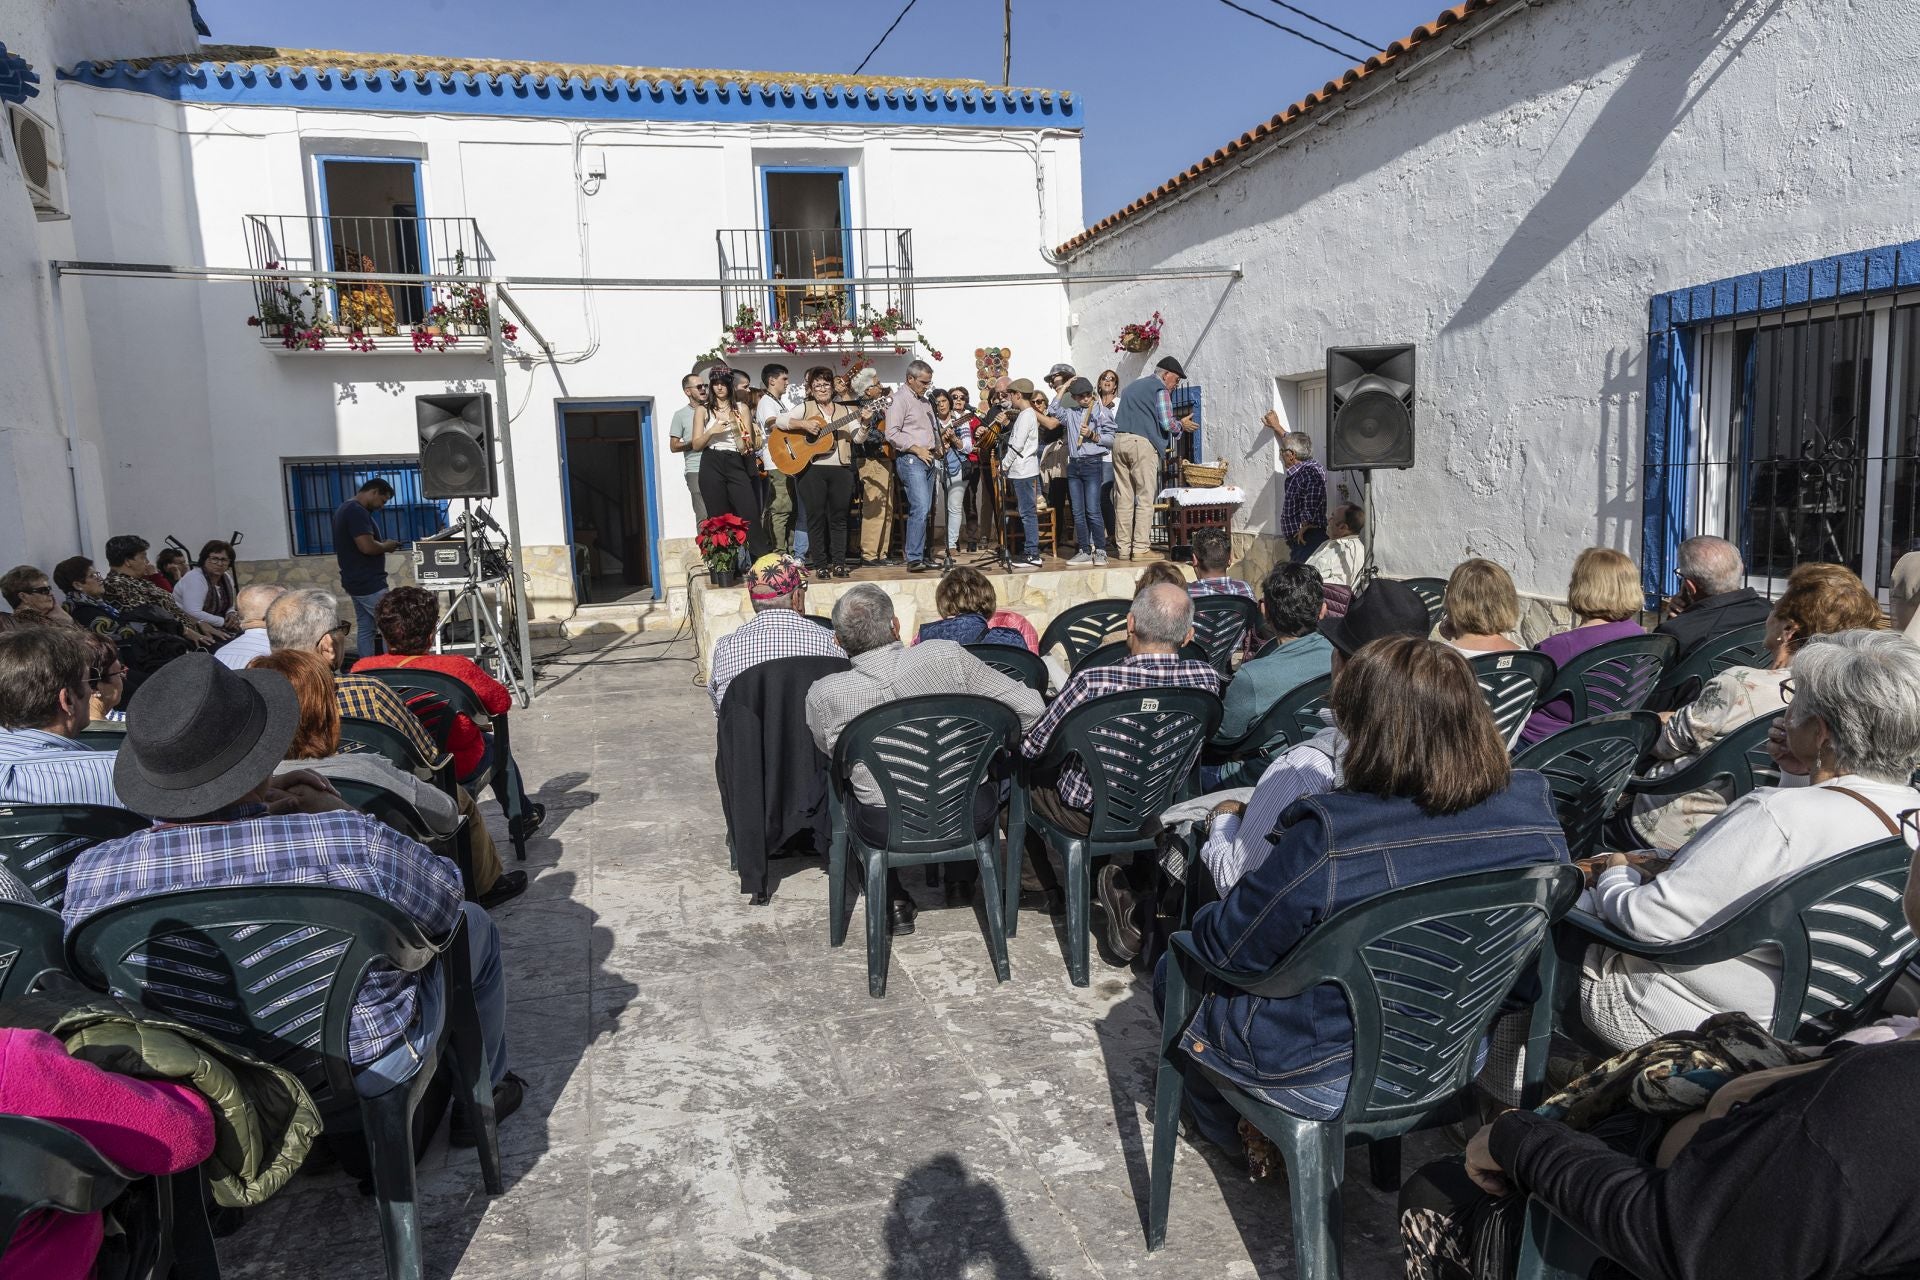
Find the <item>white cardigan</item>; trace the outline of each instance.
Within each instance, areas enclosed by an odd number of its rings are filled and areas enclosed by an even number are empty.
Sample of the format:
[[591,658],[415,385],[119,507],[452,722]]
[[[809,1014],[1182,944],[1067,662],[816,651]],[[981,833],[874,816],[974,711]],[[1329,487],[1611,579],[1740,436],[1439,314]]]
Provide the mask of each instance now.
[[[1741,798],[1676,853],[1671,866],[1649,882],[1625,866],[1604,871],[1580,904],[1627,934],[1652,943],[1690,939],[1730,917],[1782,879],[1843,852],[1890,837],[1886,826],[1865,804],[1832,788],[1845,787],[1871,799],[1896,820],[1902,810],[1920,807],[1920,791],[1847,774],[1819,785],[1759,789]],[[1670,969],[1625,955],[1611,955],[1611,971],[1624,976],[1627,995],[1637,1014],[1657,1031],[1691,1030],[1713,1013],[1742,1010],[1764,1026],[1769,1022],[1778,989],[1778,954],[1770,950],[1711,965]],[[1589,956],[1590,968],[1601,958]]]
[[[173,592],[176,603],[198,620],[214,627],[224,627],[226,617],[205,612],[203,607],[209,594],[210,585],[203,569],[196,567],[185,574],[175,586]],[[232,573],[224,575],[230,599],[238,594]]]

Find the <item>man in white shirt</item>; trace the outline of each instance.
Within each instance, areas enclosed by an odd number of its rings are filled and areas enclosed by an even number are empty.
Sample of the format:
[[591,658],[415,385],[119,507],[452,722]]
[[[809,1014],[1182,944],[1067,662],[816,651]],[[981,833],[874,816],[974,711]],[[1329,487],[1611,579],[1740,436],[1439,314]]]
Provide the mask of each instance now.
[[671,452],[685,454],[684,474],[697,524],[707,519],[707,513],[699,482],[701,451],[691,448],[692,427],[696,409],[704,407],[707,402],[707,384],[701,373],[695,372],[684,377],[681,386],[688,403],[672,414],[669,429],[669,445]]
[[268,654],[270,647],[266,626],[266,610],[287,590],[278,584],[251,584],[241,589],[235,598],[235,607],[240,616],[239,625],[243,628],[238,636],[215,651],[214,657],[229,668],[235,670],[245,669],[254,658]]
[[763,510],[770,538],[775,552],[784,555],[792,552],[795,510],[790,477],[773,467],[771,452],[764,443],[772,429],[788,429],[791,425],[791,412],[785,399],[790,380],[789,371],[781,364],[769,364],[762,369],[763,391],[755,410],[757,428],[763,443],[761,458],[772,495]]
[[1008,435],[1002,469],[1013,490],[1023,526],[1024,541],[1021,553],[1012,563],[1014,570],[1040,569],[1037,499],[1039,467],[1039,416],[1034,406],[1036,391],[1031,379],[1021,378],[1009,385],[1010,404],[1017,417]]

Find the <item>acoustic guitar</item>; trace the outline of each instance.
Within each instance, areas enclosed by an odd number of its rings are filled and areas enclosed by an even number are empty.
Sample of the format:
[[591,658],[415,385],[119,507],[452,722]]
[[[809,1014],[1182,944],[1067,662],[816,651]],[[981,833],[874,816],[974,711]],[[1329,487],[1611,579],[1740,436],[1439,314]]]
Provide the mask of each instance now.
[[824,425],[816,436],[803,428],[774,428],[769,433],[769,451],[776,469],[787,476],[797,475],[813,461],[837,448],[836,430],[871,412],[885,410],[892,398],[889,394],[863,402],[853,411]]

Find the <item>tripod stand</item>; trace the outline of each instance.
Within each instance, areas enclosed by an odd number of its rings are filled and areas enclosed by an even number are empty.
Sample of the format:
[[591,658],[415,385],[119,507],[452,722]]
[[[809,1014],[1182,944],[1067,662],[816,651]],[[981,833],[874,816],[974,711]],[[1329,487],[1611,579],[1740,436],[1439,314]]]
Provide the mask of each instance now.
[[[518,616],[518,591],[504,547],[495,545],[487,538],[487,529],[499,529],[483,508],[476,512],[471,499],[465,499],[465,510],[454,526],[459,529],[465,549],[468,576],[463,580],[445,583],[441,589],[452,590],[453,598],[445,605],[435,639],[437,652],[464,654],[492,672],[510,691],[523,708],[530,700],[520,681],[517,640],[499,625],[503,602],[509,616]],[[463,605],[467,612],[465,640],[453,637]]]

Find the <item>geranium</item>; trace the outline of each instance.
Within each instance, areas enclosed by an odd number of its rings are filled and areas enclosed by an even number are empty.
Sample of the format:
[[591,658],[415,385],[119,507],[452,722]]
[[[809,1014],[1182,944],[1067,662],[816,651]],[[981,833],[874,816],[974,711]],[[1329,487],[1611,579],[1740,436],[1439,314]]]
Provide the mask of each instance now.
[[776,346],[788,353],[846,343],[862,350],[871,343],[891,347],[896,354],[906,354],[910,349],[902,335],[911,330],[914,344],[925,349],[936,362],[944,357],[919,330],[919,323],[897,306],[880,311],[863,304],[857,316],[845,317],[832,310],[815,311],[798,317],[789,324],[770,327],[761,320],[753,306],[739,305],[731,322],[725,325],[715,346],[695,358],[696,363],[715,360],[755,346]]
[[1164,324],[1161,314],[1156,310],[1148,321],[1123,325],[1113,349],[1117,352],[1144,353],[1150,351],[1158,344]]

